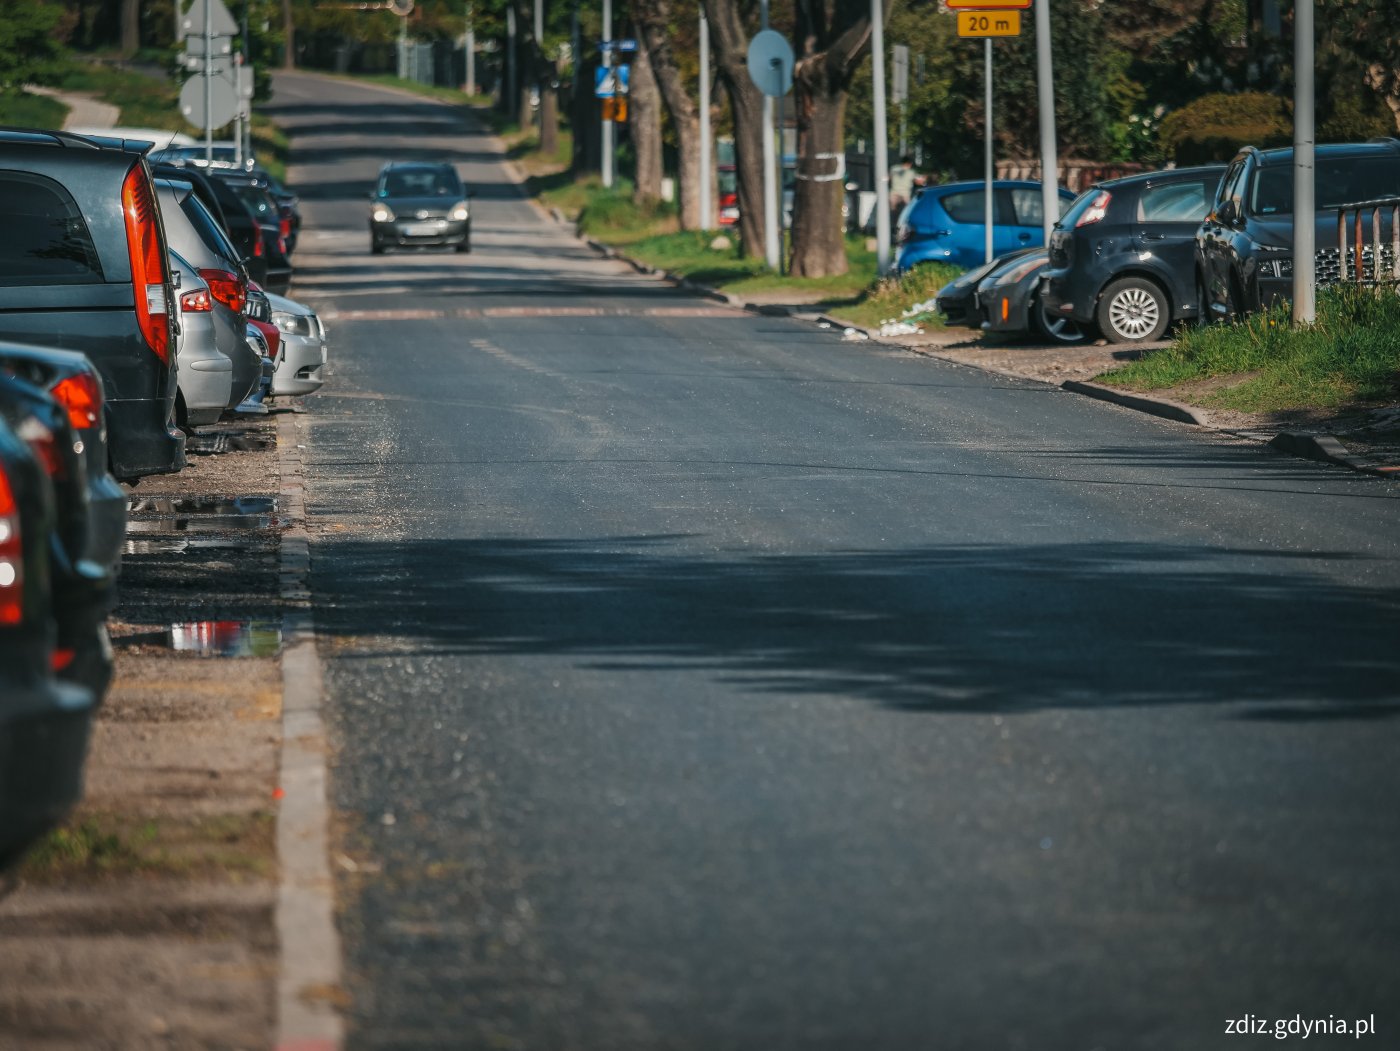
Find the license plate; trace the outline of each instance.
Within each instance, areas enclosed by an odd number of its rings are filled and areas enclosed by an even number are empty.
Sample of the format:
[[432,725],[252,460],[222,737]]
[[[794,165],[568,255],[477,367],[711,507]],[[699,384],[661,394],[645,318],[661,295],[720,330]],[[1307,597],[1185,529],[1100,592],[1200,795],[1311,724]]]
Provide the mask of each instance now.
[[435,235],[440,232],[440,224],[433,222],[424,223],[406,224],[403,228],[403,232],[405,236],[430,236]]

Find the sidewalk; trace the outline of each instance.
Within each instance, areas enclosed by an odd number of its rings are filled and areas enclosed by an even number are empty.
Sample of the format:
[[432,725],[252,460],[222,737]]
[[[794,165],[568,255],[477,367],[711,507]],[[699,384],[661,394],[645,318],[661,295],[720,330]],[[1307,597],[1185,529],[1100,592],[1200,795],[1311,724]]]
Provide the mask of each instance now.
[[29,93],[54,98],[70,108],[61,130],[76,128],[114,128],[121,117],[119,108],[88,95],[64,92],[54,89],[27,84],[24,90]]

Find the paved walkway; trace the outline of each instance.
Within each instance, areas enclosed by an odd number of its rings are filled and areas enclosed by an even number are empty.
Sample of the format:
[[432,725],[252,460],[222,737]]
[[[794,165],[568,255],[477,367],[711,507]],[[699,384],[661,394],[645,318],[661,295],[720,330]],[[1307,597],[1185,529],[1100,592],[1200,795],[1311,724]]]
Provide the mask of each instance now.
[[68,106],[69,112],[64,121],[63,130],[78,128],[111,128],[117,125],[120,115],[119,107],[98,100],[89,95],[63,92],[51,88],[29,85],[24,89],[30,93],[54,98]]

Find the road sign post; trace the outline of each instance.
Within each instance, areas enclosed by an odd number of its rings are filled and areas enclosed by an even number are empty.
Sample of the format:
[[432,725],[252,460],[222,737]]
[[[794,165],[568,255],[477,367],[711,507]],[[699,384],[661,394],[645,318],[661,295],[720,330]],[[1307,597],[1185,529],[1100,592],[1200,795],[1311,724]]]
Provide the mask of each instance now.
[[[791,46],[782,34],[764,27],[750,42],[746,57],[747,68],[751,80],[764,95],[763,147],[764,157],[764,204],[765,260],[770,269],[780,270],[782,263],[780,224],[780,182],[773,168],[781,161],[774,140],[774,102],[791,90],[794,56]],[[766,22],[767,6],[765,1],[764,16]]]

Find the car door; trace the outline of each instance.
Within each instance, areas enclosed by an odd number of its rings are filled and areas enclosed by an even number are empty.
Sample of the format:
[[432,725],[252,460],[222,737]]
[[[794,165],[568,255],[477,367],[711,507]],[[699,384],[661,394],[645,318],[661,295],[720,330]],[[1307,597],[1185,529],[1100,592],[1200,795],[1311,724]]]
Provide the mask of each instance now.
[[997,188],[996,199],[998,210],[997,225],[994,240],[996,254],[1000,255],[1009,251],[1042,245],[1044,236],[1042,190],[1038,187]]
[[1173,304],[1185,309],[1188,315],[1196,310],[1194,283],[1195,234],[1212,206],[1217,179],[1210,176],[1196,175],[1189,178],[1168,178],[1147,183],[1139,192],[1133,234],[1133,241],[1140,261],[1149,263],[1166,285]]
[[1196,256],[1206,300],[1199,308],[1203,315],[1224,315],[1229,302],[1229,245],[1233,227],[1222,221],[1222,218],[1238,216],[1242,201],[1243,189],[1248,167],[1248,158],[1243,156],[1235,159],[1229,166],[1216,191],[1210,210],[1198,229],[1196,240]]

